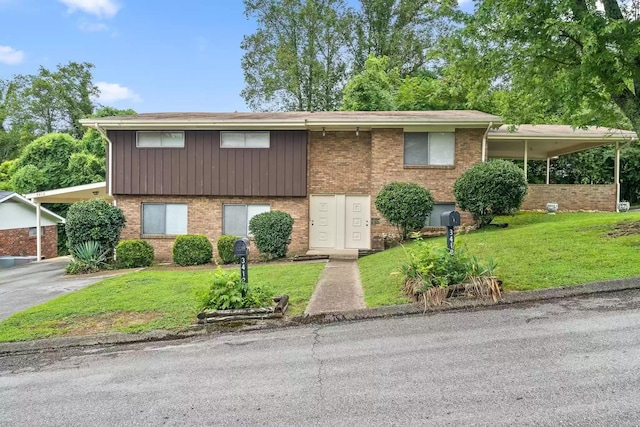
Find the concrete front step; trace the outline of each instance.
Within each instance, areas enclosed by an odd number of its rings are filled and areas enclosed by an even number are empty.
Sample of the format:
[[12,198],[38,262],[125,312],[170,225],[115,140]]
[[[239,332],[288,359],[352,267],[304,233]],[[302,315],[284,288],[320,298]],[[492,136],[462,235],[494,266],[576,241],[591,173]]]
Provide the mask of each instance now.
[[329,256],[329,259],[333,259],[354,260],[358,259],[358,255],[359,253],[358,249],[329,249],[325,250],[321,249],[313,249],[307,251],[306,255],[322,255]]

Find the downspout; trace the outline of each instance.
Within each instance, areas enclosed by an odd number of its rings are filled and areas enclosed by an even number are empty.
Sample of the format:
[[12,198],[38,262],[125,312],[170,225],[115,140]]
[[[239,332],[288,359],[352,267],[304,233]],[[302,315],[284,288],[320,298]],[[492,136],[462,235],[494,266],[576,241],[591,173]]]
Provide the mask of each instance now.
[[113,146],[112,142],[108,137],[106,133],[103,129],[99,127],[98,123],[95,123],[95,128],[100,134],[108,143],[108,161],[109,161],[108,165],[109,167],[107,173],[108,181],[107,190],[107,194],[112,197],[112,180],[113,158],[112,154],[113,152]]
[[482,153],[481,157],[483,163],[484,162],[486,161],[487,143],[487,137],[489,132],[493,125],[493,124],[494,123],[490,122],[483,136],[482,145]]

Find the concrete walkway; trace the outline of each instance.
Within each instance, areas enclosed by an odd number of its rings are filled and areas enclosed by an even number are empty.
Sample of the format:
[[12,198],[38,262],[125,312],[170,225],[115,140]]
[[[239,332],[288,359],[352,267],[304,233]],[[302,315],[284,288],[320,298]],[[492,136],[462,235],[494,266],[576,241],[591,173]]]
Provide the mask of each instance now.
[[331,259],[327,264],[323,272],[307,307],[304,314],[312,315],[329,312],[337,312],[348,311],[366,308],[357,260],[341,260]]

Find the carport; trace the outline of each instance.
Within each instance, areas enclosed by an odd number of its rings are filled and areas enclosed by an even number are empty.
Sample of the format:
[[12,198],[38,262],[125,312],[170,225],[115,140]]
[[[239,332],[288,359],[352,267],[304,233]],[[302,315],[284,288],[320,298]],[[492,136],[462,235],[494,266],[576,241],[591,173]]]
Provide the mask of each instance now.
[[101,198],[109,201],[113,201],[113,197],[107,194],[106,182],[95,183],[82,185],[26,194],[25,197],[35,203],[36,207],[36,230],[37,260],[40,261],[41,257],[41,213],[42,209],[41,205],[44,203],[74,203],[78,201],[87,200],[95,198]]
[[615,144],[614,181],[616,197],[616,211],[620,200],[620,151],[623,146],[638,139],[635,132],[617,129],[611,129],[600,127],[590,127],[583,129],[576,129],[566,125],[521,125],[514,128],[507,125],[503,125],[498,128],[490,130],[487,135],[487,144],[486,151],[488,159],[515,159],[524,161],[525,178],[527,174],[527,160],[546,160],[546,185],[550,186],[550,161],[562,155],[584,151],[596,147]]

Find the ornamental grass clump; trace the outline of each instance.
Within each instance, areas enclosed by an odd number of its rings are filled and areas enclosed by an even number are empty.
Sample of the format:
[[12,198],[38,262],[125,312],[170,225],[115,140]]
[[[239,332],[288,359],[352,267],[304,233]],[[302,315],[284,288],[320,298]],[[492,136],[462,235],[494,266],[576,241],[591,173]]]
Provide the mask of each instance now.
[[491,260],[485,268],[475,257],[468,256],[464,250],[459,248],[452,253],[446,248],[436,248],[422,240],[418,240],[414,248],[406,249],[407,262],[400,267],[396,274],[400,274],[403,279],[403,292],[409,296],[416,298],[424,305],[425,309],[429,306],[440,306],[448,296],[453,294],[452,285],[464,285],[463,292],[467,297],[485,299],[490,297],[496,302],[500,297],[499,281],[493,276],[495,265]]

